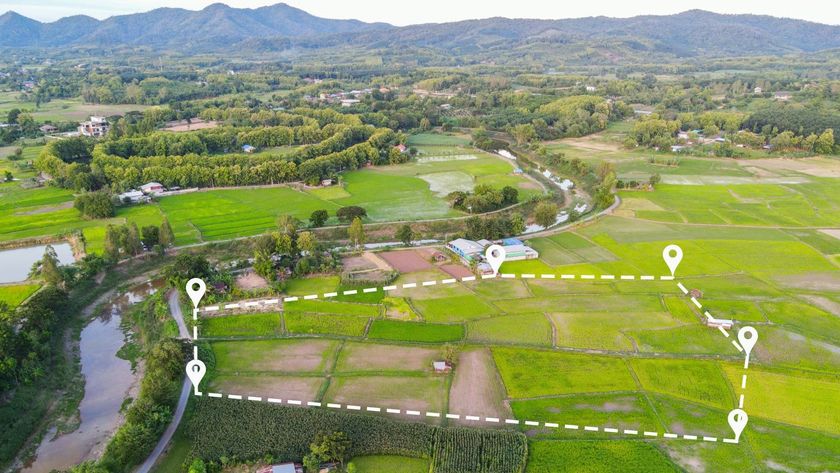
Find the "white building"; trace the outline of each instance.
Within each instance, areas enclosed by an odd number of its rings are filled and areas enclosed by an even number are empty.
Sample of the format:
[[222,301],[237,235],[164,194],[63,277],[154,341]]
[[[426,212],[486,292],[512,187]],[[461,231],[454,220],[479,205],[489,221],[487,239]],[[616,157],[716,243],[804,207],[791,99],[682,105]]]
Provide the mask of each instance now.
[[99,116],[91,116],[89,121],[81,122],[78,128],[80,134],[84,136],[94,137],[98,138],[104,136],[108,133],[110,126],[105,117]]
[[142,192],[134,189],[125,192],[118,195],[120,202],[127,203],[144,203],[149,201],[149,197]]
[[164,192],[166,190],[162,184],[155,182],[150,182],[141,186],[140,189],[144,194],[156,194]]

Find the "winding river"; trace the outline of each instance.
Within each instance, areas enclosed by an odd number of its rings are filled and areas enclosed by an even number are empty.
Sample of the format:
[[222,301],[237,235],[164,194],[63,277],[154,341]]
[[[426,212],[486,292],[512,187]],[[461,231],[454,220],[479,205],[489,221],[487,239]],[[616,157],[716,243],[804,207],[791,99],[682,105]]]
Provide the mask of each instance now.
[[122,420],[120,409],[126,398],[134,394],[138,383],[139,374],[132,371],[130,362],[117,357],[117,353],[125,343],[125,334],[120,326],[122,316],[128,307],[142,300],[162,287],[163,281],[151,281],[134,286],[127,292],[109,301],[101,313],[82,330],[80,340],[81,370],[85,380],[84,396],[79,406],[80,424],[76,431],[55,437],[55,428],[49,431],[37,450],[35,460],[21,471],[28,473],[47,473],[53,470],[66,470],[83,461],[96,459],[100,456],[107,442]]

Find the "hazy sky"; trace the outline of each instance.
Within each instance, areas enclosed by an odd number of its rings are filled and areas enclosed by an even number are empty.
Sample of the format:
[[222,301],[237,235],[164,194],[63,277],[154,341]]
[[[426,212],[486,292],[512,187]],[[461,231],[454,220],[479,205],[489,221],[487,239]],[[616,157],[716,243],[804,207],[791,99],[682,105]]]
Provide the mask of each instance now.
[[[287,4],[303,9],[312,14],[328,18],[352,18],[367,21],[382,21],[397,25],[450,21],[498,16],[517,18],[542,18],[551,19],[596,16],[628,17],[643,14],[669,14],[697,8],[723,13],[750,13],[802,19],[836,25],[840,24],[840,7],[831,0],[705,0],[701,2],[681,0],[651,0],[617,1],[591,0],[583,2],[571,0],[483,0],[426,0],[422,1],[394,0],[285,0]],[[9,10],[43,21],[53,21],[61,17],[77,14],[86,14],[100,19],[114,15],[145,11],[164,6],[197,10],[215,2],[208,0],[0,0],[0,13]],[[252,8],[276,3],[280,0],[226,0],[227,5]]]

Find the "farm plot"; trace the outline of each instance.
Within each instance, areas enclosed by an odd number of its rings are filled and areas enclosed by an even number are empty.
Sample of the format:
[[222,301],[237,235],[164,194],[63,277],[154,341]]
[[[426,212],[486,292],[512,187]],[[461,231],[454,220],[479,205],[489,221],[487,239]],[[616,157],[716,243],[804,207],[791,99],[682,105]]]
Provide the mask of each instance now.
[[281,334],[281,321],[280,314],[274,313],[272,314],[250,314],[207,318],[202,320],[201,328],[201,332],[204,337],[230,337],[263,336],[275,336]]
[[457,341],[463,339],[464,335],[464,327],[459,324],[434,324],[414,322],[406,322],[390,320],[374,320],[371,325],[368,334],[369,339],[376,339],[402,341],[417,342],[425,342],[436,343]]
[[616,441],[578,440],[576,441],[537,441],[529,443],[529,460],[525,473],[549,473],[557,471],[557,465],[568,465],[572,467],[566,471],[594,473],[618,471],[643,471],[651,473],[668,473],[681,471],[658,449],[649,443],[638,441]]
[[449,395],[449,409],[453,412],[460,412],[478,416],[505,418],[509,417],[511,411],[506,406],[504,400],[505,395],[504,388],[497,373],[491,352],[486,348],[477,348],[465,351],[460,354],[457,361],[457,366]]
[[242,395],[304,400],[316,400],[326,378],[317,376],[294,376],[267,374],[250,376],[234,375],[222,375],[212,378],[210,386],[212,390],[228,393],[238,393]]
[[[607,426],[620,429],[644,430],[652,428],[658,424],[655,412],[642,394],[624,392],[618,393],[567,395],[525,400],[513,400],[511,406],[517,419],[542,419],[560,424],[590,425]],[[535,430],[534,435],[540,438],[554,438],[587,437],[586,433],[566,430],[548,429]]]
[[383,345],[368,343],[348,343],[343,346],[336,363],[335,372],[340,373],[376,371],[374,372],[393,371],[399,372],[408,371],[430,372],[432,367],[432,362],[441,357],[440,350],[433,348],[427,348],[392,345]]
[[470,322],[467,331],[469,340],[476,342],[486,342],[500,344],[536,345],[543,346],[552,346],[552,327],[544,314],[538,313],[536,314],[524,314],[494,317]]
[[447,396],[446,389],[446,377],[437,376],[356,376],[344,377],[337,375],[332,378],[324,398],[327,402],[346,403],[363,403],[364,405],[381,407],[392,406],[399,406],[404,409],[440,412],[445,409]]
[[627,391],[636,389],[635,382],[623,360],[619,358],[601,356],[573,354],[511,348],[493,348],[494,359],[504,383],[509,397],[520,398],[590,392]]
[[327,340],[307,340],[286,339],[280,340],[231,341],[215,342],[210,343],[216,358],[217,370],[221,373],[234,372],[241,373],[245,372],[306,373],[324,373],[328,368],[328,361],[333,359],[339,342]]
[[720,368],[715,362],[696,360],[633,359],[630,363],[640,383],[644,389],[670,395],[721,408],[729,408],[734,402],[733,396]]
[[0,303],[4,303],[10,307],[8,308],[15,308],[37,291],[41,286],[37,284],[24,284],[20,285],[0,285]]
[[660,312],[630,312],[616,311],[614,312],[572,312],[550,313],[549,316],[556,330],[556,345],[575,348],[582,348],[624,351],[635,351],[633,340],[628,334],[631,330],[650,329],[660,329],[680,325],[668,313]]
[[[833,433],[840,433],[840,419],[837,415],[836,403],[840,396],[840,380],[837,376],[810,374],[801,371],[791,372],[774,372],[755,369],[750,369],[749,382],[753,385],[762,388],[750,390],[748,401],[752,415],[793,425]],[[734,385],[740,383],[742,370],[736,365],[724,365],[724,370],[730,382]]]

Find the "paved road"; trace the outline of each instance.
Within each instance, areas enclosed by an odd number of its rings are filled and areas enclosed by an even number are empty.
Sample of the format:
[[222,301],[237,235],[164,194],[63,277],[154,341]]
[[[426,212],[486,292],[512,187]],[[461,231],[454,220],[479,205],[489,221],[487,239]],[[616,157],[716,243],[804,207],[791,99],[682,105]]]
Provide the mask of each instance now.
[[[182,386],[177,406],[172,420],[152,452],[142,465],[136,471],[136,473],[149,473],[169,443],[178,427],[183,416],[192,388],[192,383],[185,377]],[[179,293],[175,290],[171,290],[168,295],[168,301],[170,312],[178,325],[180,338],[185,339],[190,338],[183,316],[179,300]]]

